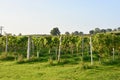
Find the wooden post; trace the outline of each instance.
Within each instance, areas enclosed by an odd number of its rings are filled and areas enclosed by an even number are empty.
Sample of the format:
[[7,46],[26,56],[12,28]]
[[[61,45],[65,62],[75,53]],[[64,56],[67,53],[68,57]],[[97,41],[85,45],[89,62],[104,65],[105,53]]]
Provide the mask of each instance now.
[[82,62],[83,60],[83,59],[84,55],[83,57],[84,51],[84,39],[82,34]]
[[8,50],[8,37],[6,33],[6,46],[5,51],[7,54]]
[[61,39],[62,39],[60,35],[60,40],[59,47],[58,58],[58,62],[60,62],[60,58],[61,50]]
[[30,55],[31,47],[31,38],[32,37],[28,36],[28,42],[27,55],[27,59],[30,59]]
[[55,53],[56,51],[56,61],[58,59],[57,54],[58,56],[58,52],[57,47]]
[[35,41],[31,40],[32,44],[31,43],[32,47],[32,55],[36,55],[34,53],[34,42]]
[[115,56],[114,55],[115,55],[114,51],[114,47],[113,49],[113,60],[114,62]]
[[0,26],[0,36],[2,36],[2,34],[3,26]]
[[37,58],[39,58],[39,51],[37,51]]
[[91,65],[93,65],[93,59],[92,48],[92,39],[90,35],[90,47],[91,59]]

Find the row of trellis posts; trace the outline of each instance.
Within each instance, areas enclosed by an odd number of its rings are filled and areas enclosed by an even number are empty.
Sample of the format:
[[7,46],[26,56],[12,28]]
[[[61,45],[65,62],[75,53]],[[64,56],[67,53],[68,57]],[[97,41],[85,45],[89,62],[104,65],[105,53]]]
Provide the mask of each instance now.
[[[28,42],[27,55],[27,59],[31,58],[30,57],[30,53],[31,45],[31,38],[32,37],[28,36]],[[90,34],[90,51],[91,61],[91,65],[93,65],[93,58],[92,45],[92,38]],[[61,49],[62,39],[62,35],[61,37],[60,35],[59,40],[60,41],[59,46],[58,58],[58,62],[60,62]],[[84,43],[84,39],[82,35],[82,59],[83,61],[84,48],[83,49]],[[113,53],[112,51],[113,55],[113,62],[114,60],[114,56],[115,58],[114,54],[115,56],[114,49],[113,47]],[[39,55],[38,53],[37,56]],[[6,42],[7,42],[7,41],[6,40]]]
[[[30,59],[31,47],[31,36],[28,36],[28,40],[27,49],[27,59],[29,60]],[[59,41],[60,39],[59,47],[58,58],[58,62],[60,62],[61,48],[62,36],[60,36]],[[91,65],[93,65],[93,61],[92,50],[92,40],[91,39],[92,39],[90,35],[90,47],[91,59]],[[6,46],[5,51],[7,54],[8,50],[8,36],[6,34]],[[82,57],[83,55],[84,50],[83,52],[83,45],[84,47],[83,43],[84,45],[83,36],[82,39]],[[38,52],[37,55],[38,56],[39,56]]]
[[[29,60],[30,59],[31,47],[31,43],[32,39],[31,41],[31,36],[28,36],[28,40],[27,49],[27,59]],[[60,62],[61,48],[62,36],[59,37],[59,43],[60,41],[59,46],[58,58],[58,62]],[[92,47],[92,39],[90,34],[90,47],[91,61],[91,65],[93,65],[93,60]],[[6,46],[5,51],[7,54],[8,48],[8,38],[6,34]],[[84,44],[83,46],[84,42],[83,38],[84,39],[82,36],[82,61],[83,59],[83,53],[84,53],[83,48]],[[114,47],[113,49],[113,61],[114,59]],[[37,58],[39,56],[38,52],[37,54]]]
[[[29,61],[30,57],[31,45],[31,36],[28,36],[28,40],[27,51],[27,58]],[[61,45],[62,37],[60,35],[60,39],[58,40],[60,40],[59,47],[58,58],[58,62],[60,62],[60,58],[61,50]],[[37,58],[39,56],[38,52],[37,54]]]

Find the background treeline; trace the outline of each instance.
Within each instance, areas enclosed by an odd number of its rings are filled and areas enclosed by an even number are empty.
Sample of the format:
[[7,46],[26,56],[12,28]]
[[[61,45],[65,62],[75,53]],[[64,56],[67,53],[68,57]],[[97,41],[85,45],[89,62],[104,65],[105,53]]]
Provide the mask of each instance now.
[[[113,29],[109,28],[105,29],[101,29],[97,27],[97,28],[94,29],[89,31],[89,34],[94,34],[101,33],[105,33],[118,32],[120,31],[120,27]],[[64,33],[67,35],[71,35],[69,34],[74,35],[83,35],[85,33],[81,31],[75,31],[71,33],[67,31]]]
[[112,32],[116,32],[120,31],[120,27],[113,29],[109,28],[105,29],[95,28],[94,30],[90,30],[89,33],[90,34],[103,33]]

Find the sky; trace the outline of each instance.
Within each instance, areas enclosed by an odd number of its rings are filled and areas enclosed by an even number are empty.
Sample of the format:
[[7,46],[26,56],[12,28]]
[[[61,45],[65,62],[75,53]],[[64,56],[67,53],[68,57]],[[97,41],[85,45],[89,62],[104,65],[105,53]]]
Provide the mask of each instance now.
[[4,32],[15,34],[20,34],[18,33],[27,34],[49,34],[51,29],[55,28],[53,27],[58,27],[61,33],[63,34],[67,31],[71,33],[72,32],[77,31],[81,31],[85,33],[89,33],[89,31],[97,27],[101,29],[104,28],[104,29],[111,28],[113,29],[116,28],[120,27],[120,0],[0,0],[0,26],[4,26],[3,31]]

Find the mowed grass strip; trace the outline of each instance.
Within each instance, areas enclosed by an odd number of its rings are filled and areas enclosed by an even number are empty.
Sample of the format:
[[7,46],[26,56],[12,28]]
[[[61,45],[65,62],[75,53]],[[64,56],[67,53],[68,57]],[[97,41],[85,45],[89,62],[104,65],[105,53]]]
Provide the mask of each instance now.
[[77,64],[71,65],[72,64],[62,65],[57,65],[53,66],[49,65],[49,63],[48,62],[44,62],[40,63],[39,62],[35,63],[16,64],[16,62],[12,61],[14,62],[4,61],[0,61],[0,80],[120,80],[120,68],[119,66],[111,65],[108,66],[104,65],[99,65],[98,67],[94,67],[89,69],[83,69],[81,64]]

